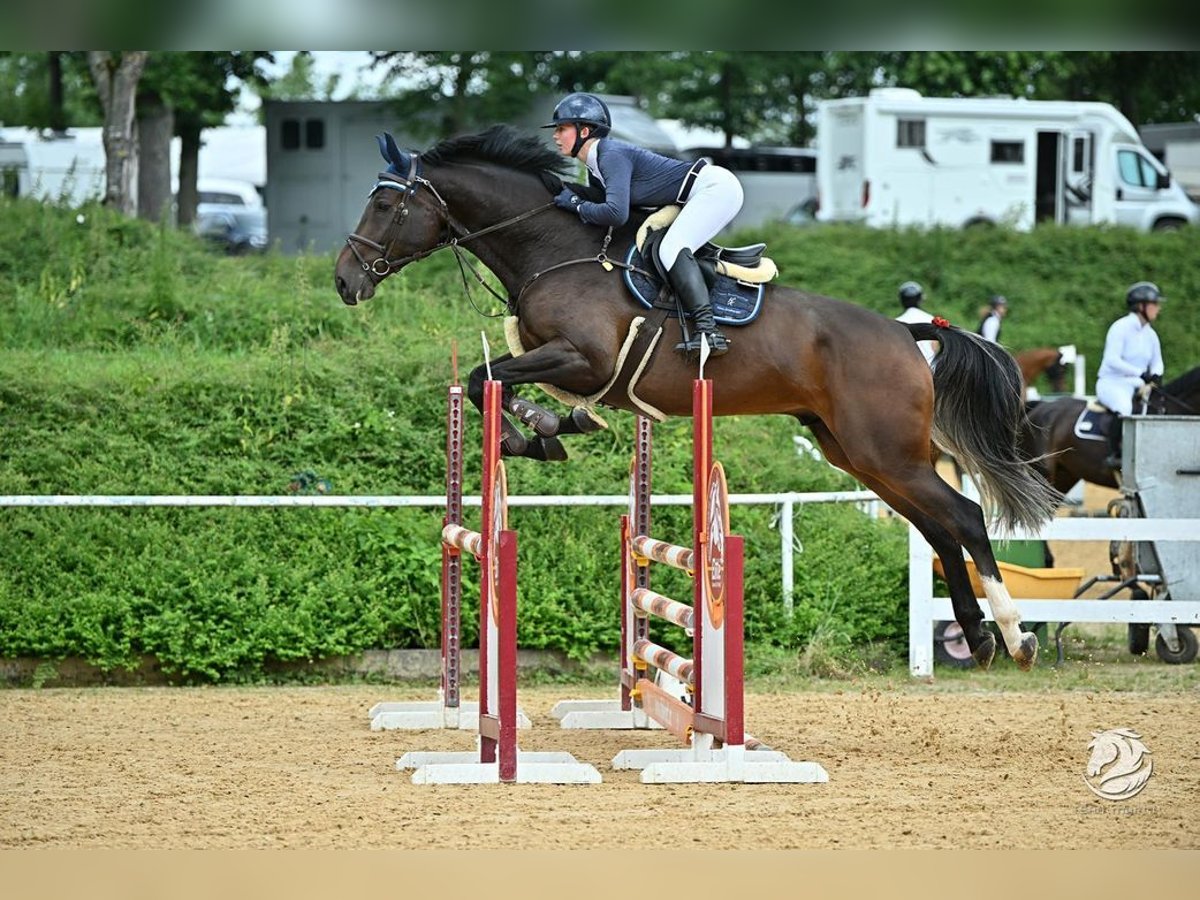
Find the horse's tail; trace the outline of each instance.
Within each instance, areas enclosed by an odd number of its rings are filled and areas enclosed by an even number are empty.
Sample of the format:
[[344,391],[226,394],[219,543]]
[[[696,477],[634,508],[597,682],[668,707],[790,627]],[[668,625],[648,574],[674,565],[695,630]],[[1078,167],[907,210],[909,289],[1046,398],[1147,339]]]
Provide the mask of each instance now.
[[1018,450],[1018,434],[1028,425],[1021,371],[1012,356],[1000,346],[958,327],[939,327],[930,323],[914,323],[907,325],[915,340],[937,340],[942,345],[933,365],[934,395],[933,441],[956,460],[979,486],[985,507],[1007,528],[1020,527],[1036,531],[1051,517],[1063,498]]

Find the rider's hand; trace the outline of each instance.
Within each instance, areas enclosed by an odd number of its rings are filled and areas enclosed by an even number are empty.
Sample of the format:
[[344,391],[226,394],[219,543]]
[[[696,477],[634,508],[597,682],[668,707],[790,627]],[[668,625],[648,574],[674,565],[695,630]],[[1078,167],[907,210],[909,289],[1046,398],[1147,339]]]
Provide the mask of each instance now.
[[568,188],[564,187],[554,199],[555,205],[563,209],[571,211],[577,211],[579,205],[583,202],[580,196]]

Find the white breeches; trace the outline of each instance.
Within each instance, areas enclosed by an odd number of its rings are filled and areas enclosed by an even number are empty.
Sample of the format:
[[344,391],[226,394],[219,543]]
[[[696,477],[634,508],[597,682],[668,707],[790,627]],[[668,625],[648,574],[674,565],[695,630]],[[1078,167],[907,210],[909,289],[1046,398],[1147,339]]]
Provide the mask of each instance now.
[[664,267],[668,270],[672,268],[679,253],[684,249],[697,250],[722,230],[740,211],[744,199],[742,186],[733,173],[720,166],[709,164],[699,172],[685,205],[664,236],[658,252]]
[[1096,384],[1097,400],[1106,407],[1124,416],[1132,415],[1134,393],[1143,383],[1142,378],[1135,376],[1099,377]]

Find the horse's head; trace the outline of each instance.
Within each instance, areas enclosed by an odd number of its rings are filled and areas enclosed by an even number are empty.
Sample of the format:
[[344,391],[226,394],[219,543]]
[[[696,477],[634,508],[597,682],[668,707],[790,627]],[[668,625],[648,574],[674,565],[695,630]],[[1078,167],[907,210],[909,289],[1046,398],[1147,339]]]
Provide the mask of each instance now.
[[1090,753],[1086,771],[1089,776],[1094,776],[1100,774],[1104,767],[1115,761],[1121,753],[1122,745],[1119,737],[1113,732],[1092,732],[1093,740],[1089,742],[1088,747]]
[[355,231],[349,235],[335,265],[335,288],[345,304],[352,305],[372,297],[378,284],[408,263],[424,256],[443,243],[448,235],[449,215],[445,203],[429,181],[420,175],[420,156],[399,149],[391,135],[386,133],[377,138],[387,169],[379,174]]
[[1063,362],[1062,352],[1058,352],[1051,363],[1047,367],[1044,373],[1050,385],[1051,389],[1054,393],[1064,393],[1066,390],[1066,367]]

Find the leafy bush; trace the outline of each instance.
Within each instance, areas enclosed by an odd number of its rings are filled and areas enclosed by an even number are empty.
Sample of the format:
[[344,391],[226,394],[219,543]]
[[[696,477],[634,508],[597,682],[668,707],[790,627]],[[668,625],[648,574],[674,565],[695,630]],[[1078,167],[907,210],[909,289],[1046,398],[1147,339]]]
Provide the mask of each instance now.
[[[437,255],[390,280],[373,303],[347,309],[331,291],[331,256],[221,258],[184,233],[121,218],[96,206],[77,213],[25,201],[0,200],[0,494],[278,494],[319,481],[335,494],[443,494],[444,408],[452,340],[467,366],[477,361],[481,328],[494,348],[504,346],[499,322],[479,318],[482,296],[465,297],[452,258]],[[319,659],[375,647],[437,647],[440,512],[435,509],[8,509],[0,536],[0,656],[81,657],[107,669],[134,666],[147,653],[182,680],[256,679],[270,661]],[[909,277],[924,282],[932,309],[971,326],[978,302],[997,289],[1011,299],[1004,335],[1016,347],[1075,342],[1095,366],[1106,324],[1122,310],[1125,285],[1144,276],[1157,280],[1171,298],[1158,324],[1171,375],[1192,365],[1200,338],[1196,293],[1195,234],[1140,235],[1118,230],[896,233],[846,228],[773,229],[733,238],[766,238],[787,282],[895,313],[895,286]],[[740,506],[732,509],[732,528],[747,537],[746,628],[749,641],[794,657],[807,646],[827,654],[871,642],[900,646],[906,630],[906,555],[903,523],[869,518],[850,506],[806,506],[796,514],[795,616],[783,615],[778,530],[772,509]],[[582,657],[618,644],[616,509],[512,509],[512,523],[520,533],[520,643]],[[850,478],[797,452],[792,438],[805,431],[785,417],[732,417],[716,421],[715,445],[736,493],[849,489]],[[555,466],[511,463],[510,488],[520,494],[625,494],[634,418],[613,411],[608,431],[570,442],[571,464]],[[690,422],[677,419],[655,427],[655,492],[690,492]],[[684,542],[690,530],[687,508],[654,507],[655,532]],[[468,414],[467,485],[479,484],[479,418]],[[684,599],[689,586],[679,573],[655,571],[655,587]],[[678,647],[679,633],[656,626],[655,639]],[[465,641],[474,640],[475,617],[467,615]]]

